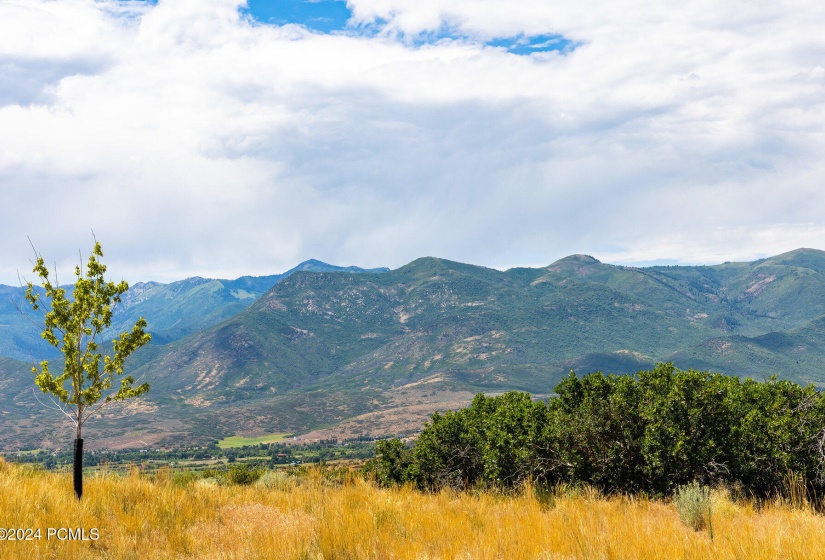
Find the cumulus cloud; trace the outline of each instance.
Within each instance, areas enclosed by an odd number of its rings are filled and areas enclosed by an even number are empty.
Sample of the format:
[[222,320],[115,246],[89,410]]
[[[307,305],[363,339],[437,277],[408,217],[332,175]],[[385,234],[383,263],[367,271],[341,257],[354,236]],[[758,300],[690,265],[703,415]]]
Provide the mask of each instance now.
[[[0,282],[16,282],[15,269],[27,269],[28,233],[40,251],[66,270],[90,244],[92,227],[104,245],[112,270],[131,280],[171,280],[195,274],[228,277],[279,272],[307,258],[365,266],[398,266],[426,254],[497,267],[546,264],[571,252],[587,252],[611,263],[661,259],[701,262],[754,258],[803,246],[821,246],[825,200],[822,189],[825,110],[825,16],[815,3],[791,0],[765,4],[746,2],[690,2],[668,7],[639,2],[430,0],[349,0],[352,17],[345,33],[321,34],[297,25],[263,25],[241,14],[236,0],[160,0],[157,6],[141,2],[0,0],[0,194],[3,210]],[[561,35],[578,46],[571,52],[543,52],[524,57],[484,44],[493,38]],[[447,28],[455,32],[430,42],[410,41]]]

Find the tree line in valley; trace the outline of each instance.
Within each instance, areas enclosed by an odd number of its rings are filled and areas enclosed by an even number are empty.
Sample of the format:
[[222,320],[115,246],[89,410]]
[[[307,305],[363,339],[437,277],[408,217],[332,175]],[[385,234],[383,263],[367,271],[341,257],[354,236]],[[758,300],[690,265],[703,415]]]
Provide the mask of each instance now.
[[[151,462],[158,467],[164,464],[174,466],[185,464],[187,468],[197,468],[197,461],[204,461],[204,465],[214,460],[229,463],[239,461],[260,468],[273,468],[294,463],[314,463],[339,460],[363,460],[373,457],[375,453],[375,443],[372,438],[345,440],[322,440],[310,443],[264,443],[224,449],[214,442],[205,447],[181,447],[169,449],[109,449],[87,452],[83,467],[143,465]],[[34,451],[0,454],[6,462],[37,465],[46,469],[59,469],[72,464],[73,454],[71,449],[52,451],[43,449]]]
[[579,377],[572,372],[555,388],[556,395],[547,402],[533,401],[528,393],[510,392],[494,397],[477,395],[469,408],[433,415],[412,448],[397,439],[379,442],[369,468],[383,485],[413,483],[422,489],[486,487],[514,488],[529,480],[538,485],[587,484],[607,493],[644,493],[657,496],[669,495],[679,486],[694,482],[710,485],[722,484],[754,497],[774,496],[789,479],[803,481],[810,495],[822,496],[825,489],[825,393],[774,377],[764,382],[693,370],[679,370],[671,364],[660,364],[653,369],[630,376],[595,373]]

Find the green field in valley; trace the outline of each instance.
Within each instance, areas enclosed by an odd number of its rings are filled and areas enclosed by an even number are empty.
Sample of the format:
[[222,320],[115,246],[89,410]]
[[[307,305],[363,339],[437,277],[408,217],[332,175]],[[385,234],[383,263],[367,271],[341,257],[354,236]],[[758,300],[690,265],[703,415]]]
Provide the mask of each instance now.
[[230,436],[219,441],[218,446],[222,449],[233,448],[237,448],[249,445],[266,444],[280,442],[292,436],[292,434],[286,433],[275,433],[256,437],[246,438],[239,436]]

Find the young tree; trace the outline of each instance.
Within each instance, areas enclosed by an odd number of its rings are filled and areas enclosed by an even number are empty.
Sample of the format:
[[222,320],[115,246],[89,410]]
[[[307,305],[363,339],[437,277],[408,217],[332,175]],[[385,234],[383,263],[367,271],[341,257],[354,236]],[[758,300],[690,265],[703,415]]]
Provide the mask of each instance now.
[[105,281],[106,266],[99,262],[103,255],[100,243],[96,242],[84,272],[79,265],[75,268],[76,283],[70,295],[57,282],[56,276],[53,284],[43,258],[35,251],[36,261],[33,271],[39,276],[45,295],[38,294],[32,282],[27,282],[26,299],[36,311],[41,309],[43,296],[50,303],[44,314],[45,325],[42,336],[47,342],[61,351],[65,359],[62,375],[52,375],[47,360],[32,368],[37,386],[45,393],[51,393],[65,405],[64,413],[74,422],[76,429],[74,449],[74,491],[79,500],[82,495],[82,454],[83,450],[82,427],[89,418],[111,403],[144,394],[150,389],[147,383],[135,387],[133,376],[121,377],[119,386],[113,387],[117,376],[122,376],[124,360],[133,352],[150,341],[151,335],[145,332],[146,322],[141,316],[130,331],[122,332],[112,343],[111,354],[101,353],[97,337],[111,326],[114,305],[121,301],[121,295],[129,289],[125,280],[117,284]]

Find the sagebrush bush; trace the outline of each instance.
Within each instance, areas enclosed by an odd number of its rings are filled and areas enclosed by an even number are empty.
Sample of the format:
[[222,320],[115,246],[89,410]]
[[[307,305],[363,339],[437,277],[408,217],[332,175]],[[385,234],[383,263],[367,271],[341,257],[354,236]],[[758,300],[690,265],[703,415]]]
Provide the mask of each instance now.
[[711,527],[712,504],[711,497],[711,493],[709,488],[694,481],[692,483],[678,487],[673,499],[673,504],[681,520],[688,526],[697,531],[703,530]]
[[196,480],[194,486],[199,489],[208,488],[214,488],[220,486],[220,479],[213,477],[206,477],[208,478],[203,478]]
[[290,476],[282,470],[266,471],[254,484],[258,487],[270,489],[285,490],[293,488],[296,483],[295,477]]

